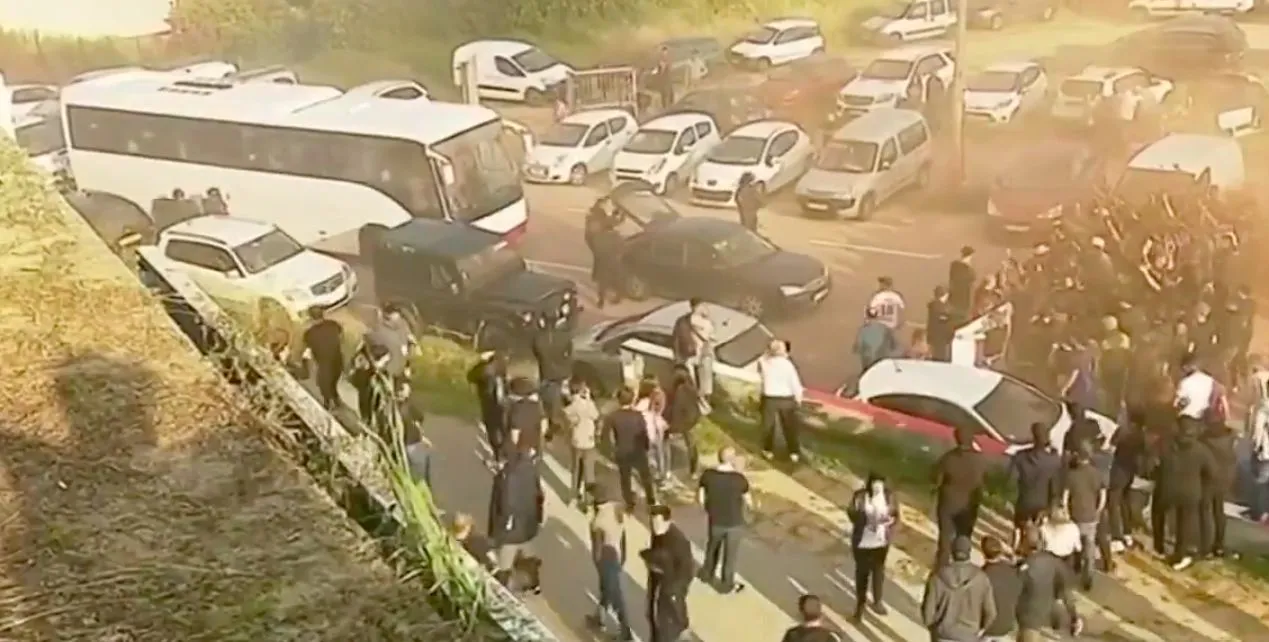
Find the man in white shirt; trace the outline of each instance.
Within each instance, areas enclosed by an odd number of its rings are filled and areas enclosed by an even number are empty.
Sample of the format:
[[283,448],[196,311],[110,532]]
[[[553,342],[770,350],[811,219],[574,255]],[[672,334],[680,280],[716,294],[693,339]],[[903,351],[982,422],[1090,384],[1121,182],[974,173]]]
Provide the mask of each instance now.
[[761,378],[761,408],[762,424],[766,434],[764,445],[764,455],[769,459],[773,456],[777,428],[780,430],[791,461],[796,463],[800,460],[799,422],[798,411],[803,398],[804,389],[797,368],[788,356],[786,341],[773,339],[766,354],[758,361]]
[[898,331],[903,325],[906,305],[902,296],[894,290],[893,279],[887,275],[878,279],[879,288],[869,301],[868,310],[873,312],[878,320],[892,329]]
[[1175,398],[1175,405],[1183,424],[1192,422],[1203,423],[1207,418],[1218,385],[1214,378],[1201,370],[1193,356],[1188,356],[1182,363],[1181,368],[1183,375],[1177,386]]

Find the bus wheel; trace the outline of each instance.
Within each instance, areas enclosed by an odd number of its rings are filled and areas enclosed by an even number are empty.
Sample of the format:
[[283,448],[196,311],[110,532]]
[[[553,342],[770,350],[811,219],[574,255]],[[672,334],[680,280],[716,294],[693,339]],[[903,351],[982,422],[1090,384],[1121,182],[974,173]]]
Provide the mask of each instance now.
[[375,251],[387,229],[384,225],[371,223],[364,226],[359,230],[358,237],[358,253],[360,258],[360,262],[368,264],[372,261]]

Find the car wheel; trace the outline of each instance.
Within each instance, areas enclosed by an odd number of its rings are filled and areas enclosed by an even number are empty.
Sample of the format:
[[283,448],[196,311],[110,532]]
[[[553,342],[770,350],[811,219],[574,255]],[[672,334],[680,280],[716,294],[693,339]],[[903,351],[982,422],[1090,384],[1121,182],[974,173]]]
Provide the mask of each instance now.
[[766,72],[772,65],[772,61],[768,58],[761,58],[756,61],[756,64],[758,71]]
[[761,318],[765,312],[766,305],[763,299],[757,295],[753,294],[747,294],[741,296],[736,303],[736,309],[755,318]]
[[1005,22],[1003,16],[997,14],[992,17],[989,25],[991,30],[996,31],[1002,30],[1004,26]]
[[1046,22],[1053,20],[1056,16],[1057,10],[1056,6],[1052,5],[1046,5],[1042,10],[1040,20]]
[[669,197],[672,196],[678,192],[680,188],[679,179],[675,173],[671,172],[666,178],[661,191],[660,195]]
[[868,194],[862,198],[858,208],[856,219],[860,221],[864,221],[871,218],[875,205],[875,200],[872,194]]
[[535,89],[528,89],[525,93],[525,104],[532,106],[541,106],[546,104],[546,97],[543,91]]
[[588,173],[584,164],[579,163],[570,169],[569,182],[573,185],[579,186],[584,185],[588,177]]
[[812,51],[812,55],[816,55],[825,53],[826,50],[824,46],[820,46],[816,48]]
[[478,327],[473,339],[473,349],[478,352],[491,351],[511,351],[514,347],[511,334],[501,324],[482,322]]
[[902,34],[896,33],[886,35],[885,39],[890,46],[898,46],[904,44],[904,38]]
[[642,301],[647,299],[650,294],[650,289],[646,281],[635,275],[629,275],[625,281],[624,288],[626,297],[635,301]]

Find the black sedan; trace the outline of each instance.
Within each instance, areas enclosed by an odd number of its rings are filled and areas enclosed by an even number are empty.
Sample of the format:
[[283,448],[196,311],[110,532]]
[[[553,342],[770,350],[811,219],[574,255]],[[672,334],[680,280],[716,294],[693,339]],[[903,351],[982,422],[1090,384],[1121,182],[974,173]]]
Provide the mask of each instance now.
[[711,116],[724,134],[750,122],[767,118],[770,112],[753,84],[711,87],[690,92],[683,96],[668,109],[665,113],[702,112]]
[[699,298],[733,307],[755,317],[816,306],[826,298],[831,287],[831,280],[823,263],[812,257],[783,250],[768,240],[735,222],[707,217],[682,217],[664,200],[645,187],[635,184],[617,189],[609,197],[615,212],[622,220],[624,283],[625,294],[636,301],[653,295],[676,299]]

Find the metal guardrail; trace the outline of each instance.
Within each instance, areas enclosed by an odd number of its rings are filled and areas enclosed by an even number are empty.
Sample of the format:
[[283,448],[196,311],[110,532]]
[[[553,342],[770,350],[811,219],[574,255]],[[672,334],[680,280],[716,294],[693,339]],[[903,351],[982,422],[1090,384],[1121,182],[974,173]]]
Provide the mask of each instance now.
[[[138,250],[143,279],[166,292],[165,306],[175,322],[205,354],[210,351],[208,333],[221,337],[219,345],[225,346],[253,372],[271,395],[293,413],[296,425],[307,431],[323,455],[333,459],[358,486],[377,513],[393,521],[398,528],[403,528],[403,517],[382,471],[377,449],[368,437],[353,435],[334,417],[287,371],[264,349],[256,345],[236,346],[222,338],[242,335],[232,318],[220,305],[189,277],[164,265],[155,248],[146,247]],[[485,589],[485,601],[480,608],[483,616],[512,642],[560,642],[557,638],[509,591],[460,547],[456,550],[467,558],[471,578]],[[443,598],[453,604],[455,596],[445,594]]]

